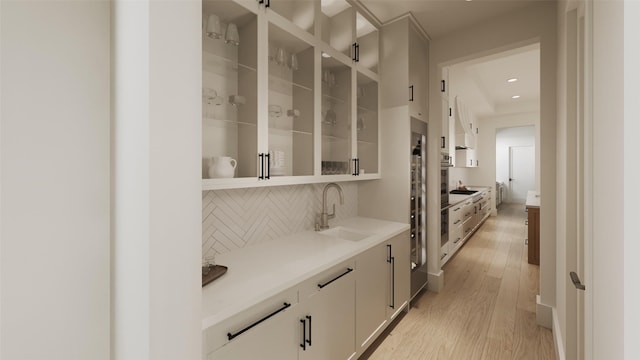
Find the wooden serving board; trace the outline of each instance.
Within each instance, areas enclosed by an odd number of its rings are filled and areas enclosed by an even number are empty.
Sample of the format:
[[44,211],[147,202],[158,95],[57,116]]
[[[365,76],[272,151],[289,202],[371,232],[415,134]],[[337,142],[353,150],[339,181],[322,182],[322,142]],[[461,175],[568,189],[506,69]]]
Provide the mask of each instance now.
[[204,273],[202,276],[202,287],[210,283],[224,274],[225,274],[228,268],[225,266],[217,265],[215,265],[210,268],[209,272],[205,275]]

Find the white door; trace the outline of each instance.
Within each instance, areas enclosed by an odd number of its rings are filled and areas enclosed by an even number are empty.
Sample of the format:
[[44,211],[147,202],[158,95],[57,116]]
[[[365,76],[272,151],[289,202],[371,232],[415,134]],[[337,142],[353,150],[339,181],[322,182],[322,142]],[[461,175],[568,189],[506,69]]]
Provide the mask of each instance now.
[[507,201],[513,203],[525,203],[527,192],[531,190],[536,190],[535,185],[535,154],[533,146],[512,146],[510,149],[509,183],[508,196]]

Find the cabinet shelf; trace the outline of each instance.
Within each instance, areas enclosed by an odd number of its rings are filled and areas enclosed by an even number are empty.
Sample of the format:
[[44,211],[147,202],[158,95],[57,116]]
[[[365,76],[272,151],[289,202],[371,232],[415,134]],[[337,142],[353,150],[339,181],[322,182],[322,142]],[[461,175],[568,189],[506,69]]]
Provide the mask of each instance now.
[[283,129],[272,127],[270,127],[269,130],[270,132],[283,134],[285,135],[289,134],[304,135],[311,136],[314,134],[311,132],[309,132],[292,129]]
[[371,145],[379,145],[377,144],[379,143],[370,141],[362,140],[357,140],[358,144]]
[[370,113],[377,113],[377,109],[375,110],[360,106],[357,107],[358,111],[362,111]]
[[251,71],[256,73],[256,68],[246,65],[225,57],[209,52],[203,51],[203,70],[211,72],[220,66],[224,66],[225,71],[229,69],[234,70],[242,69]]
[[347,102],[343,99],[332,96],[333,95],[322,94],[322,96],[324,99],[328,99],[328,100],[342,104],[346,103]]
[[[273,81],[277,83],[274,85],[280,86],[284,85],[285,86],[294,87],[311,92],[314,90],[309,87],[301,84],[273,75],[269,75],[269,82]],[[270,85],[270,90],[272,90],[271,87]]]
[[232,120],[226,119],[217,119],[213,118],[203,117],[203,121],[206,123],[219,124],[225,124],[234,125],[238,126],[239,125],[255,127],[258,126],[254,123],[251,123]]

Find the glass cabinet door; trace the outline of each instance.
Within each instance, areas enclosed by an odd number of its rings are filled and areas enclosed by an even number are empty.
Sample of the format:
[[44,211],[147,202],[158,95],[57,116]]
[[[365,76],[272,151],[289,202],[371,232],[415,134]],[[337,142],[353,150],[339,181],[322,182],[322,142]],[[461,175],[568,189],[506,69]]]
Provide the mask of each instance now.
[[270,23],[268,31],[269,35],[269,73],[268,116],[269,134],[268,139],[270,172],[270,176],[294,176],[313,175],[314,163],[314,47]]
[[302,29],[312,34],[314,33],[315,15],[315,1],[305,0],[264,0],[264,4],[268,4],[268,9],[277,13],[290,21]]
[[359,170],[360,174],[373,173],[378,173],[378,83],[363,74],[358,73],[357,78],[357,87],[356,91],[357,97],[357,117],[356,121],[357,141],[357,147],[359,163]]
[[257,15],[232,1],[216,0],[203,2],[202,61],[202,135],[203,179],[241,177],[257,177],[257,169]]
[[350,4],[343,0],[321,0],[321,39],[335,49],[353,59],[354,27],[354,22],[355,18],[354,11]]
[[356,27],[357,41],[356,58],[358,64],[376,73],[378,72],[379,52],[379,37],[377,28],[372,25],[368,20],[359,13],[356,13]]
[[351,74],[351,67],[346,65],[323,53],[322,62],[322,85],[321,123],[322,135],[322,158],[321,167],[323,175],[351,174],[352,147],[351,136],[352,120],[351,95],[352,91]]

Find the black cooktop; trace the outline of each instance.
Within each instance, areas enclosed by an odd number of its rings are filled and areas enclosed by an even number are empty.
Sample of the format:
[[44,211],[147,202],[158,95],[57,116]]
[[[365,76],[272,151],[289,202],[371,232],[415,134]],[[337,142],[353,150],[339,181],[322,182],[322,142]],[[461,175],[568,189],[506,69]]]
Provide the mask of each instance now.
[[459,190],[455,189],[457,190],[451,190],[450,193],[451,194],[467,195],[471,195],[476,193],[479,191],[471,190]]

